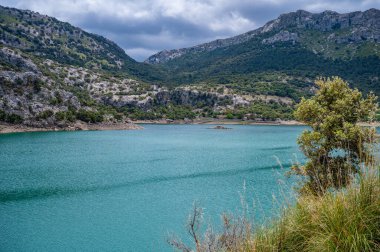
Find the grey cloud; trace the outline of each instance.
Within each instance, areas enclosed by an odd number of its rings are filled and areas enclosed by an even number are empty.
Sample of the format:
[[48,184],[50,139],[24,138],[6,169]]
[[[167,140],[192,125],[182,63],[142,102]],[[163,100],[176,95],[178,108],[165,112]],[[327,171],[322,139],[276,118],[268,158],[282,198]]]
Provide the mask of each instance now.
[[172,1],[156,0],[126,1],[108,0],[103,2],[67,0],[58,1],[50,0],[36,0],[32,1],[24,0],[2,0],[0,4],[6,6],[27,9],[50,15],[79,27],[87,31],[105,36],[120,45],[129,55],[137,60],[141,61],[154,53],[164,49],[170,49],[186,47],[220,38],[228,37],[252,30],[260,26],[284,13],[301,9],[313,12],[318,12],[329,9],[341,12],[347,12],[372,8],[380,8],[380,0],[316,0],[312,1],[306,0],[243,0],[239,1],[217,0],[210,0],[206,1],[198,0],[187,1],[183,0]]

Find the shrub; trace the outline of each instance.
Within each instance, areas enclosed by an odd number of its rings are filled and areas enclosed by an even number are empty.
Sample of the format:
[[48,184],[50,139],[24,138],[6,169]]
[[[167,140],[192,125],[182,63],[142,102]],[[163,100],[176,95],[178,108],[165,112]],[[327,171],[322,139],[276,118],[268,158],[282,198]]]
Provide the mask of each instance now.
[[4,112],[6,111],[0,110],[0,121],[6,122],[14,124],[18,124],[23,122],[23,118],[20,116],[16,114],[10,113],[11,114]]
[[55,113],[51,110],[46,110],[42,112],[37,115],[37,120],[43,119],[47,120],[45,119],[52,117],[54,114]]
[[76,117],[77,119],[88,123],[93,123],[102,122],[104,118],[103,119],[103,114],[102,114],[99,112],[92,111],[88,111],[83,109],[81,109],[77,112]]
[[41,91],[43,83],[42,80],[41,80],[38,78],[34,80],[33,83],[33,90],[37,93]]
[[74,112],[69,110],[70,111],[60,111],[56,113],[55,112],[55,116],[56,120],[61,121],[65,121],[74,122],[76,120],[76,116]]
[[302,151],[309,160],[304,166],[294,166],[293,170],[296,174],[305,176],[307,181],[300,190],[303,192],[310,192],[316,194],[324,193],[326,189],[333,187],[338,188],[346,186],[351,181],[351,175],[359,172],[360,164],[364,159],[368,162],[372,162],[371,148],[375,138],[375,129],[361,127],[356,124],[360,121],[369,121],[373,120],[377,109],[376,97],[370,93],[365,100],[357,89],[350,89],[347,83],[337,77],[330,79],[320,79],[315,82],[319,89],[315,96],[309,99],[303,99],[297,107],[295,114],[296,118],[310,126],[312,130],[305,130],[298,139],[298,143]]
[[234,119],[234,115],[231,113],[227,113],[226,116],[227,119]]
[[330,251],[350,251],[354,252],[371,251],[379,251],[380,247],[380,167],[371,167],[354,182],[349,185],[346,190],[330,191],[322,196],[308,195],[303,195],[299,197],[295,205],[284,207],[281,217],[266,225],[254,228],[246,213],[239,217],[222,215],[222,229],[216,234],[210,226],[202,236],[202,209],[195,206],[188,219],[187,230],[196,249],[194,251],[191,245],[187,245],[177,238],[168,239],[169,244],[180,251],[188,252],[192,251],[203,252],[235,251],[256,252],[291,251],[307,252]]
[[6,117],[6,113],[2,110],[0,110],[0,121],[5,121]]
[[380,251],[380,189],[379,168],[376,172],[372,170],[366,174],[362,176],[358,182],[351,185],[345,190],[337,192],[329,192],[322,197],[312,196],[304,196],[300,197],[295,206],[285,210],[282,217],[270,226],[260,230],[254,235],[253,239],[255,250],[251,251],[355,251],[359,252],[364,251]]
[[0,113],[0,120],[3,121],[13,124],[19,124],[23,122],[23,118],[19,115],[11,113],[12,114],[8,114],[3,111],[1,112]]

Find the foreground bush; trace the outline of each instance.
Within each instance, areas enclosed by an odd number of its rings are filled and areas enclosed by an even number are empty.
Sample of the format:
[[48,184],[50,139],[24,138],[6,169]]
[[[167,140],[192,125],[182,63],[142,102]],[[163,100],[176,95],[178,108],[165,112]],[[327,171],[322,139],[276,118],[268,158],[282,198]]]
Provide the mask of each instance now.
[[379,169],[376,171],[363,175],[359,181],[354,183],[344,190],[337,192],[329,192],[322,197],[310,196],[303,196],[299,198],[295,206],[285,210],[282,218],[277,221],[269,228],[264,228],[253,234],[254,245],[251,251],[367,251],[380,251],[380,188]]
[[172,239],[168,242],[180,251],[193,251],[192,247],[198,252],[229,251],[265,252],[282,251],[340,251],[345,252],[380,251],[380,187],[379,168],[362,175],[360,179],[339,191],[331,191],[321,196],[304,195],[299,197],[295,205],[285,209],[281,217],[268,226],[261,227],[253,231],[250,222],[244,217],[235,218],[223,215],[223,231],[215,234],[210,227],[204,235],[199,234],[201,223],[202,211],[196,207],[189,219],[188,230],[194,242],[193,246],[187,246],[179,240]]

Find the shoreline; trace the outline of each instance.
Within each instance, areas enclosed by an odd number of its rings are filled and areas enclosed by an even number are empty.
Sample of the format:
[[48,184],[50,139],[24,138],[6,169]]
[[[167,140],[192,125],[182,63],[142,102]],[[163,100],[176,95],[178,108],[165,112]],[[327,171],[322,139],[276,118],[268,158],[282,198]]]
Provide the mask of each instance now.
[[[167,120],[163,119],[161,120],[139,120],[122,123],[100,123],[94,124],[82,122],[78,122],[64,126],[60,126],[36,127],[19,124],[0,123],[0,134],[18,133],[27,132],[39,132],[62,131],[87,131],[120,130],[139,130],[144,128],[140,125],[148,124],[165,125],[238,125],[254,125],[277,126],[303,126],[307,125],[294,120],[284,121],[253,121],[213,119],[184,120]],[[360,126],[371,127],[380,127],[380,122],[376,122],[372,123],[359,123]]]
[[16,124],[0,123],[0,134],[20,133],[25,132],[36,132],[67,131],[96,131],[101,130],[99,131],[108,130],[136,130],[143,129],[143,127],[139,125],[132,123],[103,123],[93,124],[81,122],[77,122],[63,127],[58,126],[38,127],[29,126],[20,124]]
[[163,119],[159,120],[140,120],[132,121],[133,123],[138,124],[160,124],[164,125],[177,124],[202,125],[274,125],[272,126],[279,125],[290,125],[288,126],[304,125],[306,125],[302,123],[294,120],[284,121],[265,121],[243,120],[236,120],[230,119],[232,120],[220,119],[206,119],[184,120],[168,120]]
[[[277,126],[307,126],[306,124],[295,120],[291,120],[265,121],[245,120],[229,119],[231,120],[223,119],[206,119],[184,120],[172,120],[162,119],[160,120],[140,120],[132,121],[132,123],[139,124],[149,124],[168,125],[172,124],[173,125],[178,124],[201,125],[256,125]],[[380,127],[380,122],[375,122],[369,123],[363,122],[359,122],[358,125],[365,127]]]

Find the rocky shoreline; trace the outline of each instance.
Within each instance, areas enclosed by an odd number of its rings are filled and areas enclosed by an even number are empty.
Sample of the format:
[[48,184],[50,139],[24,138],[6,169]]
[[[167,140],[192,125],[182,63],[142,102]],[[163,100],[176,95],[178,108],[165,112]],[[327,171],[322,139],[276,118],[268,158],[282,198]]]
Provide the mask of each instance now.
[[[12,124],[0,122],[0,134],[12,133],[27,132],[61,131],[81,131],[110,130],[136,130],[143,129],[142,124],[158,124],[162,125],[177,124],[211,125],[260,125],[283,126],[301,126],[306,124],[293,120],[289,121],[265,121],[261,122],[255,121],[231,120],[210,119],[210,120],[203,119],[193,120],[166,120],[142,120],[125,122],[113,123],[108,122],[104,123],[96,123],[94,124],[81,122],[77,122],[69,125],[63,126],[36,127],[19,124]],[[380,122],[376,122],[372,123],[359,123],[359,125],[369,127],[380,127]]]
[[138,124],[200,124],[211,125],[215,124],[226,125],[288,125],[292,126],[297,125],[305,125],[300,122],[294,120],[284,121],[280,120],[276,121],[268,121],[246,120],[236,120],[232,119],[228,120],[226,119],[215,119],[201,118],[203,119],[185,120],[172,120],[168,119],[154,120],[139,120],[133,121],[133,123]]
[[[307,124],[294,120],[287,120],[265,121],[250,120],[226,119],[216,119],[200,118],[202,119],[186,120],[172,120],[168,119],[154,120],[136,120],[131,122],[138,124],[191,124],[202,125],[200,124],[209,125],[261,125],[284,126],[304,126]],[[358,123],[360,126],[371,127],[380,127],[380,122],[364,123],[366,122],[360,122]]]
[[143,127],[139,125],[132,123],[100,123],[92,124],[81,122],[77,122],[63,127],[56,126],[40,127],[34,127],[25,125],[17,124],[0,123],[0,134],[12,133],[27,132],[34,132],[55,131],[84,131],[107,130],[134,130],[143,129]]

